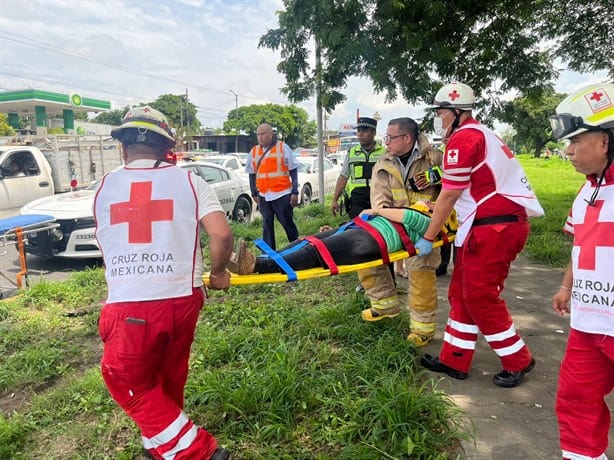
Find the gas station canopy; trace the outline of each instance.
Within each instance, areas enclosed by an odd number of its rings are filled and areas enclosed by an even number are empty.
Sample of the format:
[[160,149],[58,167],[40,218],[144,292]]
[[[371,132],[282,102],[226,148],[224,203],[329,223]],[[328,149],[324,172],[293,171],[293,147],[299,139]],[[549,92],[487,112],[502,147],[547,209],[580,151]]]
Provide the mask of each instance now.
[[20,90],[0,93],[0,113],[8,114],[8,123],[16,129],[19,125],[19,116],[34,115],[36,132],[46,131],[48,117],[54,115],[61,115],[64,120],[64,128],[66,132],[74,131],[74,112],[97,112],[109,110],[112,104],[108,101],[85,97],[77,93],[66,94],[33,89]]

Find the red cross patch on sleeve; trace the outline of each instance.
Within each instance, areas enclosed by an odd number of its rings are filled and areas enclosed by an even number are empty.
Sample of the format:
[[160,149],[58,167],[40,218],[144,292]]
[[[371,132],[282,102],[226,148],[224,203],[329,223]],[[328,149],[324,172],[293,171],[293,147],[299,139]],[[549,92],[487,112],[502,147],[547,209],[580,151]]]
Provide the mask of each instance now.
[[446,152],[446,164],[450,165],[454,164],[458,164],[459,150],[457,149],[448,149]]

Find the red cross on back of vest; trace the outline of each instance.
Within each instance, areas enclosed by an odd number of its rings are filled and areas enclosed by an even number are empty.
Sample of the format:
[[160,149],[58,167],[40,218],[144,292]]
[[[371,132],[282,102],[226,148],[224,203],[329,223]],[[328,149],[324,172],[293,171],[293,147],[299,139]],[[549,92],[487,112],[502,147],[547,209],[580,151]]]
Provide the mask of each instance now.
[[586,270],[595,270],[596,266],[596,255],[597,247],[614,247],[614,222],[603,221],[599,221],[599,216],[605,202],[604,200],[596,200],[593,206],[587,206],[584,223],[578,224],[574,224],[574,246],[579,246],[580,250],[578,260],[578,268]]
[[173,218],[173,199],[168,199],[152,200],[152,181],[149,182],[136,182],[131,184],[130,197],[129,201],[112,204],[110,207],[110,224],[113,225],[124,223],[128,223],[128,242],[132,244],[145,243],[152,243],[152,230],[153,222],[158,221],[171,221]]

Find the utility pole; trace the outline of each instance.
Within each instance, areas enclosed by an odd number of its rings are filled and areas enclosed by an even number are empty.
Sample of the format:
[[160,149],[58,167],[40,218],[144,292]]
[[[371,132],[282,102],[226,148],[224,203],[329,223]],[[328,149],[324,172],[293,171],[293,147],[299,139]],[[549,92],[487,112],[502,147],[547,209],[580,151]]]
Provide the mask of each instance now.
[[[235,97],[235,109],[237,117],[238,119],[238,94],[231,89],[231,90],[228,91],[231,92]],[[238,152],[238,128],[235,128],[235,152]]]

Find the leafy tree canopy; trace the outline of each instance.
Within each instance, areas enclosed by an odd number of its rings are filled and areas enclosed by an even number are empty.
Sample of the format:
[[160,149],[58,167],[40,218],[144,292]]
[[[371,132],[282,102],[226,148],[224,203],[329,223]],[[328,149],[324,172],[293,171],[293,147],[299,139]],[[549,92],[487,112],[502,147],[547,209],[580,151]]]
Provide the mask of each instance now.
[[[279,27],[268,31],[260,40],[260,46],[282,51],[278,70],[286,76],[286,86],[282,89],[293,102],[305,100],[314,94],[317,75],[311,64],[310,52],[316,42],[323,59],[321,76],[324,87],[323,107],[329,111],[345,98],[340,92],[350,75],[365,76],[371,79],[376,92],[384,92],[390,101],[402,96],[406,101],[429,103],[442,82],[455,80],[467,83],[487,100],[515,88],[528,97],[552,88],[552,83],[558,72],[553,63],[555,56],[565,60],[572,70],[613,69],[611,22],[611,0],[580,0],[574,4],[552,0],[461,0],[453,3],[442,0],[416,0],[409,2],[394,0],[350,0],[339,2],[324,0],[284,0],[285,10],[278,13]],[[542,47],[542,43],[551,43],[550,48]]]
[[153,108],[160,111],[165,114],[171,126],[176,129],[176,134],[179,139],[190,135],[200,134],[201,130],[201,125],[200,121],[197,117],[197,109],[195,105],[189,101],[187,95],[181,95],[165,94],[160,96],[154,101],[148,104]]
[[556,107],[566,96],[565,94],[559,94],[551,90],[538,97],[521,97],[504,104],[497,115],[497,118],[513,126],[516,132],[514,139],[514,143],[521,145],[525,145],[533,151],[535,157],[539,157],[543,148],[546,146],[549,141],[553,141],[548,117],[554,114]]
[[[281,49],[282,60],[278,65],[277,70],[286,76],[286,85],[282,90],[291,101],[299,102],[309,98],[315,93],[317,81],[321,81],[320,100],[323,108],[330,113],[336,105],[343,102],[347,97],[339,90],[345,87],[350,76],[362,73],[361,66],[357,60],[366,40],[365,13],[368,3],[355,0],[340,2],[332,2],[328,0],[284,0],[285,10],[278,13],[279,21],[279,28],[268,31],[259,41],[259,46],[274,49]],[[322,65],[318,75],[309,63],[312,38],[317,40],[321,50]]]
[[256,130],[259,125],[263,123],[267,123],[277,130],[277,133],[281,134],[286,143],[292,147],[296,147],[312,143],[316,130],[315,122],[309,121],[307,112],[303,109],[295,105],[285,106],[274,104],[266,104],[262,105],[254,105],[244,106],[234,109],[229,112],[228,120],[224,122],[224,129],[227,133],[236,130],[241,130],[248,134],[252,143],[256,144]]
[[8,115],[6,114],[0,113],[0,136],[11,136],[15,134],[15,132],[13,128],[8,124]]
[[99,113],[92,121],[98,123],[106,124],[115,126],[120,125],[125,115],[129,110],[131,106],[126,106],[122,109],[113,110]]

